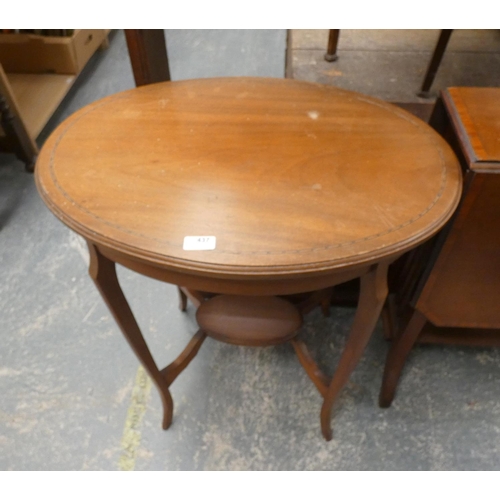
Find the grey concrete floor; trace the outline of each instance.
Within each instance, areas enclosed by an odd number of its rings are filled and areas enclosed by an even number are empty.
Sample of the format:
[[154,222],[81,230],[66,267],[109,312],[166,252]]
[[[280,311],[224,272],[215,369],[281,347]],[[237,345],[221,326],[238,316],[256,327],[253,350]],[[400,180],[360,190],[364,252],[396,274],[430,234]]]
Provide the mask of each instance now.
[[[161,430],[161,407],[159,399],[87,276],[87,253],[83,241],[54,218],[39,199],[32,176],[23,172],[23,165],[10,155],[0,155],[0,289],[2,346],[0,352],[0,470],[403,470],[500,469],[500,351],[493,349],[416,347],[409,360],[393,407],[383,410],[376,405],[387,346],[379,325],[362,360],[342,394],[333,416],[334,440],[328,443],[322,439],[319,424],[320,396],[302,370],[289,344],[273,348],[247,348],[230,346],[208,339],[191,365],[171,387],[175,403],[173,426],[167,431]],[[167,31],[173,79],[239,74],[282,77],[284,73],[285,30],[239,31]],[[119,278],[158,364],[164,366],[181,351],[196,329],[192,305],[185,314],[177,309],[176,288],[119,268]],[[40,143],[60,121],[80,107],[99,98],[134,86],[122,31],[113,34],[109,51],[96,54],[40,138]],[[328,373],[332,373],[347,335],[354,311],[337,307],[327,319],[317,311],[308,316],[301,334]]]
[[422,99],[417,96],[439,35],[440,30],[409,30],[341,30],[338,45],[338,61],[328,62],[324,60],[328,37],[328,30],[292,30],[291,44],[292,50],[292,74],[294,78],[332,85],[357,91],[392,102],[415,102],[422,103],[433,102],[440,89],[452,86],[500,86],[500,30],[454,30],[435,78],[430,99]]

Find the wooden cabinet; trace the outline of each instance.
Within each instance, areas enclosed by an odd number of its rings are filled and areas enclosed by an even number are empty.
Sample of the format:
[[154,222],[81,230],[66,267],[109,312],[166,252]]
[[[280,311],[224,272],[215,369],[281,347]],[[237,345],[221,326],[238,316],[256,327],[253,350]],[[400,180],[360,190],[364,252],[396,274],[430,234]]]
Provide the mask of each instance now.
[[441,115],[434,118],[439,131],[449,140],[461,162],[464,174],[464,185],[461,205],[440,250],[431,272],[416,300],[415,308],[425,315],[435,326],[471,328],[500,328],[500,89],[486,88],[451,88],[444,92],[436,113]]
[[380,401],[383,407],[391,403],[405,359],[415,342],[424,342],[477,345],[500,345],[500,88],[450,88],[442,93],[431,118],[431,124],[448,140],[460,161],[463,172],[463,190],[461,202],[453,219],[431,246],[414,254],[413,261],[407,268],[421,269],[421,274],[407,301],[399,296],[400,316],[406,305],[407,319],[393,341],[387,361]]

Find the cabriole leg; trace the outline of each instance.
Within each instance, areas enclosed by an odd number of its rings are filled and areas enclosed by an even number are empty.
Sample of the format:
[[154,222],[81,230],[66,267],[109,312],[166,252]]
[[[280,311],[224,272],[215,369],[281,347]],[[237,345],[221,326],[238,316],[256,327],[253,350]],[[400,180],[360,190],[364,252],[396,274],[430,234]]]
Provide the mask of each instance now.
[[101,254],[96,246],[89,242],[90,262],[89,273],[107,305],[114,318],[131,347],[149,375],[155,384],[160,394],[163,406],[163,420],[162,426],[165,430],[171,425],[173,413],[173,401],[168,386],[169,385],[157,367],[118,281],[116,273],[115,263]]
[[322,432],[327,441],[332,440],[331,417],[331,411],[333,405],[352,372],[358,363],[375,327],[388,293],[387,282],[388,263],[382,263],[372,267],[368,273],[361,277],[361,286],[358,306],[348,339],[337,368],[328,388],[322,407],[320,416]]

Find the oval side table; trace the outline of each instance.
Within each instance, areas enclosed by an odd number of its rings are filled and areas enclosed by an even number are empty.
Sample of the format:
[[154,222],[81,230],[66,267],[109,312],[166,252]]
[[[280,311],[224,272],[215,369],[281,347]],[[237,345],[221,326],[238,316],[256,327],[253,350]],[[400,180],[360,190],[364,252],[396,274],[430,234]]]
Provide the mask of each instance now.
[[[163,428],[170,426],[174,406],[168,387],[194,357],[207,333],[201,329],[177,360],[162,370],[157,367],[118,283],[114,264],[118,263],[141,274],[187,288],[231,297],[204,308],[199,321],[214,327],[214,337],[234,343],[275,343],[291,340],[303,366],[323,397],[320,419],[324,439],[331,439],[331,408],[360,358],[373,331],[387,295],[387,268],[395,259],[434,235],[452,215],[460,196],[460,169],[450,147],[426,124],[406,112],[382,101],[332,87],[291,80],[256,78],[223,78],[161,83],[122,92],[86,106],[64,121],[45,143],[36,164],[36,181],[43,200],[60,220],[87,240],[91,255],[90,273],[120,328],[161,394],[164,411]],[[261,298],[322,290],[357,277],[361,278],[360,300],[347,343],[331,380],[321,373],[303,343],[293,336],[302,319],[281,302]],[[262,337],[252,325],[244,328],[247,341],[230,332],[223,318],[237,315],[236,321],[263,325]],[[242,305],[248,296],[248,310]]]

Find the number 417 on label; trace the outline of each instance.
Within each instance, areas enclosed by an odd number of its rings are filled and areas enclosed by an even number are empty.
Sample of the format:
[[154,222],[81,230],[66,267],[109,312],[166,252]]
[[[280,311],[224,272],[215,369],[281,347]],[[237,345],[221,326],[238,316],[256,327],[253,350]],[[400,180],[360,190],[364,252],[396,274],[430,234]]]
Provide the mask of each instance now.
[[216,236],[185,236],[183,243],[183,250],[214,250],[216,246]]

